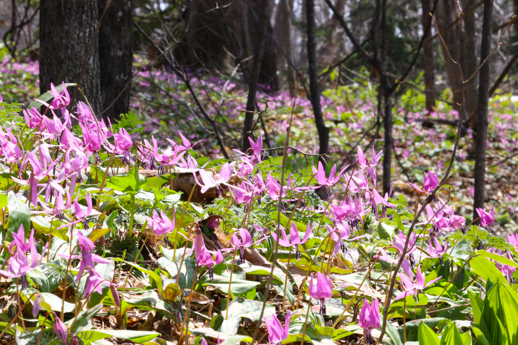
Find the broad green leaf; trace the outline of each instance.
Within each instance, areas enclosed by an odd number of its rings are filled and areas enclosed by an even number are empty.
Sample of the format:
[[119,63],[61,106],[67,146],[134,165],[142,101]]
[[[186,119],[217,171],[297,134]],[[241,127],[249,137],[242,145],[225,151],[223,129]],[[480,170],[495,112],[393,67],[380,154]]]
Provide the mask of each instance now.
[[108,233],[109,233],[111,229],[109,228],[104,228],[100,229],[97,229],[93,230],[89,236],[89,237],[92,241],[93,242],[97,241],[100,238],[104,236]]
[[472,341],[472,338],[470,332],[466,332],[461,334],[460,335],[460,336],[462,340],[462,345],[471,345]]
[[478,255],[481,255],[489,259],[499,262],[499,263],[518,268],[518,265],[513,261],[501,255],[496,254],[488,252],[484,250],[479,250],[475,253]]
[[[229,305],[228,314],[229,317],[238,318],[244,317],[249,319],[254,322],[258,320],[263,306],[263,302],[250,300],[243,298],[238,298],[231,301]],[[275,307],[267,304],[265,308],[264,315],[267,316],[275,313]],[[226,316],[226,309],[222,310],[222,314]]]
[[8,232],[8,241],[13,239],[11,232],[18,232],[20,225],[23,225],[26,237],[29,233],[30,227],[30,216],[29,207],[25,203],[21,201],[13,191],[9,191],[8,196],[9,221],[7,230]]
[[496,267],[494,263],[490,261],[485,257],[481,256],[478,256],[471,259],[470,264],[471,269],[477,274],[484,280],[486,281],[489,279],[496,283],[508,284],[507,279],[503,275]]
[[382,222],[379,222],[378,225],[377,230],[380,237],[380,238],[384,239],[389,240],[394,236],[396,228],[393,226],[386,224]]
[[490,345],[489,341],[488,340],[484,334],[480,329],[476,327],[472,327],[472,330],[475,336],[479,342],[483,345]]
[[161,335],[160,333],[154,332],[139,331],[125,330],[115,330],[105,329],[101,330],[95,329],[91,329],[89,330],[84,330],[78,333],[77,334],[78,338],[82,340],[85,345],[98,340],[111,337],[127,340],[140,344],[150,341]]
[[422,321],[419,325],[418,331],[419,345],[440,345],[441,343],[434,331],[423,322]]
[[441,340],[440,345],[458,345],[463,344],[462,337],[461,339],[460,333],[455,323],[454,322],[450,322],[450,323],[446,328],[441,338]]

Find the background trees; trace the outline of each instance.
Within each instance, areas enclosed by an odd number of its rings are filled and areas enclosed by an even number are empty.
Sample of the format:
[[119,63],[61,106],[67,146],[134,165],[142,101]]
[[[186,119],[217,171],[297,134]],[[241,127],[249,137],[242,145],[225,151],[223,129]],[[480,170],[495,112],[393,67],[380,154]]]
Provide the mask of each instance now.
[[[461,124],[461,134],[474,137],[467,152],[477,160],[475,194],[477,208],[483,205],[484,142],[486,137],[488,97],[498,90],[503,93],[515,90],[518,54],[516,20],[502,38],[503,45],[485,61],[518,6],[518,0],[496,0],[492,12],[488,1],[415,0],[405,1],[277,0],[194,1],[178,0],[109,1],[104,0],[70,1],[63,2],[46,0],[22,2],[3,0],[0,33],[13,58],[23,49],[30,48],[33,59],[39,55],[41,92],[48,90],[50,84],[62,81],[79,83],[94,111],[105,118],[116,119],[128,110],[132,72],[133,52],[149,59],[152,67],[173,70],[181,80],[171,87],[177,89],[196,75],[227,76],[248,90],[246,114],[239,130],[230,127],[215,104],[202,104],[194,91],[187,103],[190,113],[200,124],[200,132],[214,137],[224,154],[235,146],[247,151],[250,147],[248,137],[256,138],[261,133],[268,139],[270,129],[259,111],[263,109],[257,98],[258,92],[274,95],[281,90],[310,100],[319,139],[319,155],[327,154],[334,148],[329,139],[330,124],[325,120],[325,104],[321,104],[320,95],[323,90],[353,84],[357,73],[365,71],[367,85],[372,88],[377,110],[376,120],[364,135],[345,149],[354,153],[356,146],[368,148],[383,137],[383,190],[388,193],[392,181],[394,147],[393,118],[407,92],[420,94],[428,114],[436,112],[441,103],[451,105],[457,112],[444,119],[421,119],[426,127]],[[344,164],[354,162],[353,155],[338,157]],[[302,73],[296,90],[296,73],[299,69]],[[434,13],[436,25],[430,21],[430,13]],[[34,29],[39,20],[39,30]]]

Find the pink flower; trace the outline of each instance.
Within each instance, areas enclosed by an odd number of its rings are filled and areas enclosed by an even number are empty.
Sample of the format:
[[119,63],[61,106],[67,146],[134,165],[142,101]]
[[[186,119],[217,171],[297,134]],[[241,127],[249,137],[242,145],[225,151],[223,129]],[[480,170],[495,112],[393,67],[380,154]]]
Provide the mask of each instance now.
[[219,264],[223,261],[223,257],[220,251],[218,249],[216,252],[212,252],[208,250],[207,250],[205,246],[203,246],[198,256],[196,257],[197,263],[200,266],[207,266],[209,271],[209,275],[212,280],[213,276],[213,272],[212,267],[215,264]]
[[54,85],[53,83],[50,84],[51,88],[51,90],[50,91],[54,99],[52,102],[52,108],[57,109],[64,108],[62,107],[67,107],[70,103],[70,96],[64,82],[62,83],[63,89],[64,90],[60,93]]
[[314,275],[312,273],[309,288],[309,293],[312,298],[320,300],[321,305],[321,309],[320,311],[322,315],[325,315],[326,310],[325,307],[325,299],[331,298],[333,294],[333,287],[330,278],[326,276],[320,272],[317,272],[317,280],[316,284],[313,284],[313,279]]
[[286,247],[290,247],[295,246],[297,260],[300,260],[300,252],[298,246],[305,243],[308,239],[312,232],[311,222],[308,222],[305,235],[301,241],[295,222],[292,222],[290,226],[290,237],[289,240],[283,227],[280,228],[281,232],[282,238],[277,238],[277,234],[273,231],[272,231],[271,235],[281,246]]
[[361,171],[367,169],[367,172],[369,176],[370,176],[374,183],[375,186],[376,184],[376,173],[374,169],[377,165],[381,157],[382,151],[381,151],[376,154],[374,148],[374,146],[372,146],[372,161],[368,161],[365,157],[365,156],[360,146],[358,146],[357,149],[358,159],[358,163],[360,167]]
[[491,232],[493,232],[492,228],[491,230],[491,224],[496,221],[495,220],[494,210],[494,206],[493,206],[490,214],[482,209],[477,207],[476,211],[478,214],[480,218],[480,222],[483,227],[484,227],[488,226]]
[[380,327],[381,321],[381,317],[378,304],[378,299],[373,297],[372,302],[372,306],[367,299],[365,299],[358,321],[360,326],[364,331],[364,336],[366,344],[370,345],[372,343],[372,339],[371,330]]
[[265,316],[264,319],[268,332],[268,339],[270,344],[275,345],[280,345],[280,343],[288,338],[289,334],[289,327],[291,315],[289,311],[288,311],[285,318],[285,323],[284,328],[281,323],[275,314],[272,314],[269,318]]
[[323,167],[322,162],[319,161],[318,166],[318,170],[313,167],[312,168],[314,174],[315,174],[318,184],[322,186],[325,185],[330,187],[337,183],[341,178],[343,173],[347,169],[348,165],[343,168],[337,175],[336,172],[336,163],[332,168],[329,177],[330,178],[326,178],[326,173]]
[[174,210],[172,218],[173,220],[172,222],[165,212],[162,209],[159,217],[158,213],[154,209],[152,218],[146,216],[146,219],[155,233],[160,236],[165,234],[174,232],[175,226],[175,218],[176,210]]
[[419,300],[418,295],[419,291],[421,291],[425,288],[433,284],[438,281],[442,277],[439,277],[430,281],[425,285],[425,277],[424,273],[421,273],[421,269],[418,265],[416,276],[416,280],[415,284],[405,273],[400,273],[401,282],[403,286],[404,290],[396,296],[395,301],[401,299],[405,298],[410,295],[413,295],[416,302]]
[[422,193],[425,194],[429,193],[434,190],[435,187],[439,184],[439,180],[437,172],[434,173],[430,171],[429,170],[427,175],[426,171],[423,175],[424,185],[423,189],[418,188],[417,186],[411,183],[409,183],[413,188]]
[[57,316],[53,310],[52,312],[54,315],[54,322],[53,329],[56,335],[62,342],[66,344],[68,340],[68,331],[67,327]]

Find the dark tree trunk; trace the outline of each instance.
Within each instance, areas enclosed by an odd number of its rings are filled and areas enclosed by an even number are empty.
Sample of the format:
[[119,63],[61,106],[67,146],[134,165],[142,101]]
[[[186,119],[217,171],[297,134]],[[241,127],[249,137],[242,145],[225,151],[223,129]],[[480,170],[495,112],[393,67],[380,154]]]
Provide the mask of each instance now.
[[[489,71],[489,60],[480,68],[479,77],[478,122],[477,120],[476,136],[475,181],[474,187],[475,189],[474,198],[474,219],[478,218],[476,208],[483,208],[485,199],[485,160],[488,120],[488,108],[490,80]],[[482,35],[481,46],[481,64],[487,57],[491,51],[492,20],[493,8],[493,0],[484,0],[484,9]]]
[[[423,47],[424,67],[424,82],[425,86],[426,108],[429,112],[435,111],[436,100],[435,89],[435,78],[434,59],[433,52],[434,54],[433,42],[427,40],[431,35],[431,28],[425,35]],[[422,8],[422,26],[424,31],[429,25],[430,19],[431,19],[429,14],[432,12],[432,5],[431,0],[421,0]]]
[[[132,75],[132,58],[133,26],[132,1],[113,1],[105,14],[99,33],[99,51],[101,86],[101,96],[103,116],[112,120],[118,119],[120,115],[128,112],[129,105],[130,87],[125,88]],[[106,4],[106,0],[98,0],[99,18],[105,9]],[[114,102],[113,106],[107,109]]]
[[[478,62],[476,56],[476,19],[475,15],[469,15],[464,20],[464,27],[463,40],[464,44],[461,52],[463,76],[466,81],[476,70],[478,66]],[[465,99],[464,107],[466,116],[470,117],[472,113],[476,111],[477,107],[477,101],[478,97],[477,92],[477,86],[478,76],[476,76],[464,86],[464,101]],[[476,3],[473,1],[468,1],[466,8],[462,9],[466,12],[470,10]],[[476,119],[476,115],[472,118]]]
[[[315,122],[319,137],[319,154],[323,154],[328,153],[329,147],[329,130],[325,125],[320,100],[320,91],[318,85],[318,77],[316,51],[316,39],[315,35],[316,31],[315,22],[314,0],[306,0],[307,30],[307,42],[308,64],[308,68],[310,88],[310,97],[315,119]],[[321,159],[322,162],[325,166],[325,160]]]
[[[275,19],[274,36],[277,43],[291,61],[293,60],[292,56],[291,39],[291,9],[288,0],[279,0],[279,2]],[[278,61],[278,69],[282,71],[286,74],[290,96],[294,97],[296,93],[295,86],[295,72],[289,65],[289,63],[285,57],[281,57]]]
[[[457,67],[451,63],[448,53],[443,44],[440,44],[443,57],[445,61],[445,67],[447,72],[448,78],[453,94],[454,109],[459,112],[459,117],[461,120],[465,120],[463,108],[459,105],[463,103],[463,96],[461,90],[462,89],[461,82]],[[442,30],[448,26],[454,19],[453,12],[454,14],[454,9],[451,5],[455,3],[451,0],[439,0],[437,7],[437,14],[436,19],[438,24],[439,30]],[[456,58],[456,52],[457,30],[453,29],[449,29],[443,36],[445,42],[453,58]]]
[[[40,89],[42,93],[50,90],[50,83],[59,84],[63,81],[77,83],[82,69],[86,54],[94,36],[98,20],[98,13],[97,0],[69,0],[65,1],[47,0],[41,0],[40,5]],[[101,107],[100,78],[100,72],[98,46],[97,38],[95,38],[86,63],[84,72],[79,86],[84,92],[95,113],[98,113]],[[81,99],[79,92],[76,99]]]
[[268,8],[269,4],[268,0],[261,0],[261,7],[258,13],[259,18],[257,39],[255,49],[252,67],[250,72],[248,96],[247,102],[245,119],[243,131],[243,150],[245,153],[247,149],[250,148],[249,137],[253,138],[252,127],[253,127],[254,115],[256,108],[256,96],[263,57],[265,39],[267,27],[269,23],[269,18],[268,16],[269,12]]

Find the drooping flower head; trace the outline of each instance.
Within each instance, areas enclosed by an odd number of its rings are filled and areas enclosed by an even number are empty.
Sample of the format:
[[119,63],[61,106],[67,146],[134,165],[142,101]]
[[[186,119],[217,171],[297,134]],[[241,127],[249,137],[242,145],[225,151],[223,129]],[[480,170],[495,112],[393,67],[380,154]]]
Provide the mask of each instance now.
[[379,303],[377,298],[372,298],[372,306],[367,299],[365,299],[358,321],[360,326],[364,331],[364,337],[366,344],[370,345],[372,342],[372,337],[371,330],[380,327],[381,321],[381,317],[378,304]]
[[276,314],[272,314],[269,318],[265,316],[264,319],[268,332],[268,336],[269,344],[274,345],[280,345],[280,343],[288,338],[289,334],[289,327],[291,315],[289,311],[288,311],[285,318],[285,323],[284,327],[283,327]]
[[317,282],[313,285],[313,280],[314,274],[312,274],[309,286],[309,293],[312,298],[320,300],[321,305],[321,309],[320,311],[322,315],[326,315],[325,300],[332,297],[333,293],[333,288],[332,284],[331,279],[320,272],[317,272]]

